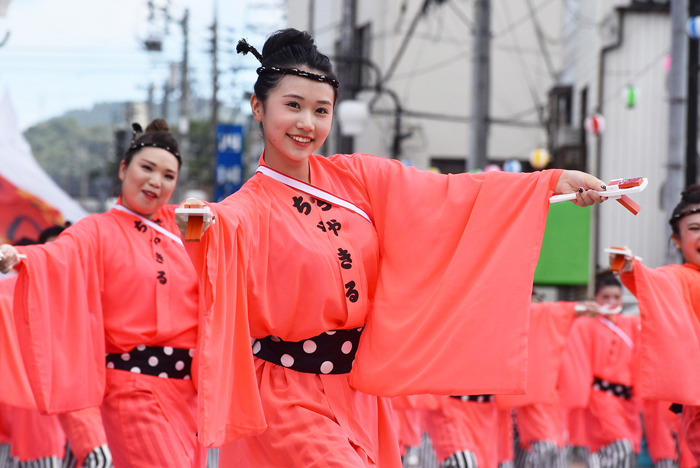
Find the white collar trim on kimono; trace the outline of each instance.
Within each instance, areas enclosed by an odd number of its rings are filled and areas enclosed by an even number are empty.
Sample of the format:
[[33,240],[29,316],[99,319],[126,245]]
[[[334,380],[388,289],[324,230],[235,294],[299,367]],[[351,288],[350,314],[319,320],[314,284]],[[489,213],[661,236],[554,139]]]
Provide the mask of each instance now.
[[372,224],[372,221],[366,212],[351,202],[341,198],[326,191],[302,181],[288,176],[267,166],[259,166],[256,171],[263,174],[288,186],[313,197],[334,205],[341,206],[358,214]]
[[631,338],[621,329],[611,321],[604,317],[598,316],[598,319],[615,333],[627,344],[630,349],[634,349],[634,344]]
[[180,237],[177,236],[171,232],[154,222],[153,222],[134,212],[120,204],[117,204],[112,208],[117,210],[122,211],[137,217],[145,224],[160,233],[168,237],[175,242],[184,247],[184,244]]

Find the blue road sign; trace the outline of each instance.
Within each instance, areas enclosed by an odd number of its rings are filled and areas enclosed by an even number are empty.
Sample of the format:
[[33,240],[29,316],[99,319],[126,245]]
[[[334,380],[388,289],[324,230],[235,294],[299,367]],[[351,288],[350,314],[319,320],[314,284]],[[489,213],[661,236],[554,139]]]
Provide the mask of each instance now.
[[218,203],[242,187],[243,179],[243,166],[242,162],[243,140],[243,128],[239,125],[220,124],[217,126],[216,139],[216,155],[215,180],[216,184],[215,197]]

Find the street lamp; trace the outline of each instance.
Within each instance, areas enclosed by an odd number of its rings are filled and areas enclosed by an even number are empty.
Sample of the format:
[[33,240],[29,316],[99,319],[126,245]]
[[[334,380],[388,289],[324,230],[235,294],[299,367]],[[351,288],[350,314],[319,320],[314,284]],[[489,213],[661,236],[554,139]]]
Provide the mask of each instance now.
[[[383,87],[381,81],[381,72],[378,66],[367,58],[335,56],[330,59],[337,61],[356,63],[370,68],[374,71],[376,79],[374,86],[352,86],[353,91],[374,91],[378,97],[379,94],[387,94],[394,101],[394,131],[391,154],[393,159],[398,159],[402,154],[401,143],[405,138],[411,137],[411,132],[404,133],[402,130],[402,118],[404,111],[398,96],[393,90]],[[343,126],[347,127],[347,121],[344,125],[344,118],[340,111],[346,102],[351,103],[347,105],[346,109],[350,110],[350,114],[359,112],[361,101],[355,100],[343,100],[338,105],[338,109],[339,113],[338,117],[341,125],[341,133],[345,136],[356,136],[359,132],[355,134],[350,133],[348,134],[344,133]],[[372,113],[375,99],[368,105],[364,103],[368,111],[365,120],[369,117],[369,113]]]
[[341,133],[344,136],[359,136],[363,130],[366,123],[369,118],[369,107],[366,102],[357,100],[344,100],[339,103],[336,111],[339,120]]

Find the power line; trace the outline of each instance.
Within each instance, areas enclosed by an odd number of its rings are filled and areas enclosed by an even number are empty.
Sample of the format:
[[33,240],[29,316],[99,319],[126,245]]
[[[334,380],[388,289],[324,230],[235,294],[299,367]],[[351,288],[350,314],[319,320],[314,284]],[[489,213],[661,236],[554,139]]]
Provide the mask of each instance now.
[[544,35],[538,20],[537,15],[532,4],[532,0],[526,0],[526,2],[535,31],[538,42],[546,65],[551,77],[556,82],[559,76],[554,67],[553,61],[546,46]]
[[[632,77],[629,81],[630,83],[639,80],[647,74],[656,67],[661,60],[671,52],[669,50],[665,50],[661,53],[656,56],[648,63],[632,76]],[[620,87],[603,98],[603,104],[608,103],[610,99],[620,95],[620,93],[630,84],[627,84]]]
[[[522,53],[518,53],[517,56],[518,62],[525,78],[530,92],[531,98],[536,108],[542,109],[542,105],[539,99],[538,92],[531,77],[529,68],[523,58]],[[520,50],[520,45],[513,28],[509,32],[513,46],[518,50]],[[506,5],[502,5],[504,0],[501,0],[501,6],[505,14],[510,20],[510,13]],[[544,125],[544,117],[540,111],[539,117],[541,125]]]
[[431,0],[424,0],[422,7],[418,10],[411,23],[402,41],[396,54],[381,81],[382,85],[390,79],[407,48],[409,42],[421,17],[423,17],[428,6],[431,2]]
[[456,5],[453,1],[447,1],[448,6],[450,6],[453,11],[458,18],[466,25],[470,32],[474,33],[475,29],[475,25]]
[[444,60],[428,66],[412,70],[411,72],[395,75],[393,79],[396,80],[415,77],[431,73],[439,70],[455,63],[455,61],[461,58],[471,58],[473,55],[472,51],[463,51]]
[[[517,20],[511,22],[505,27],[495,34],[494,35],[494,39],[505,35],[509,33],[520,26],[525,23],[530,19],[531,13],[529,12]],[[545,7],[554,2],[556,0],[545,0],[535,7],[535,13],[542,11]]]

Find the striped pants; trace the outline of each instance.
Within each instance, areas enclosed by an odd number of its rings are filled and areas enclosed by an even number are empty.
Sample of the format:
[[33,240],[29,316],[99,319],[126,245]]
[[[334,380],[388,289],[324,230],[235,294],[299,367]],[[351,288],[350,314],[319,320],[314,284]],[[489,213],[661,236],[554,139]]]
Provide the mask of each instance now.
[[454,454],[448,457],[440,466],[440,468],[478,468],[477,460],[475,454],[471,452],[467,451],[462,451]]
[[421,444],[417,446],[408,447],[405,455],[403,458],[403,468],[439,468],[439,464],[436,458],[430,439],[425,432],[421,437]]
[[567,449],[558,449],[556,443],[549,441],[538,441],[530,444],[530,450],[523,449],[518,443],[515,448],[515,457],[514,464],[515,468],[567,468],[568,464]]
[[72,452],[67,447],[65,459],[64,457],[62,468],[114,468],[111,453],[107,445],[99,447],[97,447],[90,452],[85,458],[84,463],[80,466],[76,465],[78,461]]
[[101,407],[104,426],[116,468],[138,468],[203,467],[206,462],[206,450],[197,443],[195,435],[197,430],[196,422],[197,394],[190,380],[166,379],[118,370],[107,369],[107,390]]
[[16,459],[13,459],[9,466],[12,468],[62,468],[63,461],[57,457],[47,457],[41,459],[21,462]]
[[618,440],[598,450],[591,459],[591,468],[634,468],[636,465],[636,458],[632,443],[626,440]]
[[0,468],[8,468],[10,465],[11,456],[10,451],[10,444],[0,444]]

